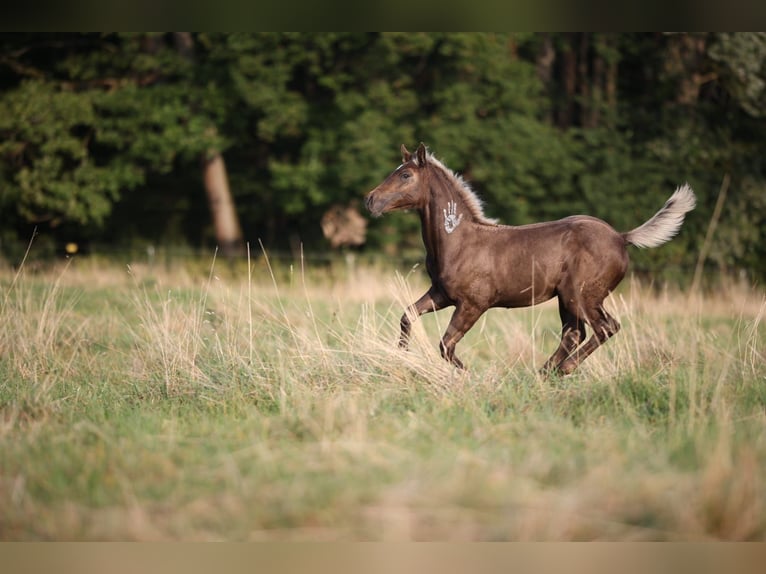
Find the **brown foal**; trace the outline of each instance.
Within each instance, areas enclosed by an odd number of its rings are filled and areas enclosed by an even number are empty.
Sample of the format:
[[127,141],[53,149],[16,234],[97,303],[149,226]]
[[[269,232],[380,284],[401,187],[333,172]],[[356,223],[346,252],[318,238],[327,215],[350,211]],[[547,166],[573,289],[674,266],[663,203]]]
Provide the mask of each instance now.
[[[668,241],[680,230],[685,214],[695,207],[695,195],[688,185],[680,186],[655,215],[642,225],[626,233],[619,233],[602,220],[584,215],[575,215],[556,221],[518,226],[501,225],[484,216],[481,202],[463,179],[443,165],[421,144],[413,155],[402,145],[402,164],[366,196],[366,206],[375,217],[397,209],[413,209],[419,213],[426,254],[426,267],[432,283],[428,291],[407,309],[401,318],[400,348],[407,348],[412,318],[453,305],[455,310],[440,343],[441,356],[461,369],[464,365],[455,355],[455,346],[488,308],[496,307],[512,308],[530,306],[557,297],[562,329],[560,345],[542,368],[542,372],[569,374],[598,347],[619,331],[621,324],[604,309],[603,301],[623,278],[628,266],[627,246],[656,247]],[[592,329],[592,336],[586,341],[585,324]]]

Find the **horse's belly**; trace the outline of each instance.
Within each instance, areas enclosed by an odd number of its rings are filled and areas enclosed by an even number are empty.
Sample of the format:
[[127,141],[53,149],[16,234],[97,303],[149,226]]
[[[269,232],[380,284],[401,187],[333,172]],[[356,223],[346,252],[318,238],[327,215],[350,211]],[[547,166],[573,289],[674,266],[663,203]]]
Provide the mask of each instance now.
[[453,301],[468,300],[477,306],[486,308],[495,307],[526,307],[546,301],[555,296],[556,279],[548,266],[536,265],[535,274],[522,272],[526,265],[505,261],[502,257],[488,258],[483,261],[478,257],[470,261],[472,265],[452,268],[450,273],[440,278],[444,293]]
[[556,295],[554,289],[544,288],[535,291],[530,285],[530,289],[522,290],[512,293],[499,293],[496,297],[492,307],[503,307],[510,308],[525,307],[541,303],[547,301]]
[[[544,302],[555,296],[556,283],[557,279],[546,266],[538,266],[535,274],[521,272],[522,266],[518,265],[498,268],[503,272],[497,271],[491,283],[494,292],[492,296],[493,306],[512,307],[524,307]],[[509,271],[513,269],[517,271]]]

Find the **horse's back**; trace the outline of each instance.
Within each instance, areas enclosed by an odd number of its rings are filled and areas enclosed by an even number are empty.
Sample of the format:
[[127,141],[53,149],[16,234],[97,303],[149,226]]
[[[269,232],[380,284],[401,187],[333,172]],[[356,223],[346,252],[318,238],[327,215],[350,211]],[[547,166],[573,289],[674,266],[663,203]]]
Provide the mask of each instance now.
[[560,245],[566,249],[575,249],[600,250],[607,249],[621,252],[625,251],[625,242],[623,236],[606,222],[598,218],[586,215],[573,215],[558,220],[515,226],[499,226],[507,229],[514,241],[526,242],[540,246],[546,246]]

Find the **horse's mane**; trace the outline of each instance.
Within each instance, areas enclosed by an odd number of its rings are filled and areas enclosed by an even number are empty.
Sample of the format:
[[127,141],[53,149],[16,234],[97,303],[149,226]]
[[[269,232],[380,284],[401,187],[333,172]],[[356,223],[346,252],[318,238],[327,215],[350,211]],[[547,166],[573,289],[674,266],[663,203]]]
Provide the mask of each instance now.
[[498,225],[498,220],[486,217],[483,210],[483,202],[473,190],[468,182],[467,182],[458,174],[447,167],[430,152],[427,152],[426,161],[433,167],[439,170],[461,195],[467,208],[478,223],[488,225]]

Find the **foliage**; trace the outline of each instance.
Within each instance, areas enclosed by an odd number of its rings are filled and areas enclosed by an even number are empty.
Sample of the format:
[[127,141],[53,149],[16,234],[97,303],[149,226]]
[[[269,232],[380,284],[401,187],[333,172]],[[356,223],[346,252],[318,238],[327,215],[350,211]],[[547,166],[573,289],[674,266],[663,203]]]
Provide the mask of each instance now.
[[[98,243],[125,244],[137,239],[205,244],[210,238],[199,167],[200,156],[223,151],[246,239],[282,249],[301,241],[310,252],[327,249],[317,222],[331,205],[356,203],[398,163],[400,143],[413,147],[423,140],[450,167],[462,173],[485,199],[488,214],[512,225],[580,213],[594,214],[627,231],[654,213],[678,184],[688,181],[698,194],[699,208],[690,215],[679,239],[662,249],[636,255],[637,269],[693,269],[725,173],[732,181],[711,252],[710,269],[739,270],[764,279],[763,212],[751,208],[766,180],[760,149],[766,133],[764,110],[766,36],[761,33],[488,34],[466,33],[168,33],[164,34],[7,34],[0,37],[0,230],[27,236],[30,224],[63,237],[73,231]],[[405,216],[371,222],[368,247],[399,255],[420,244],[415,223]],[[145,225],[135,218],[144,208]]]

